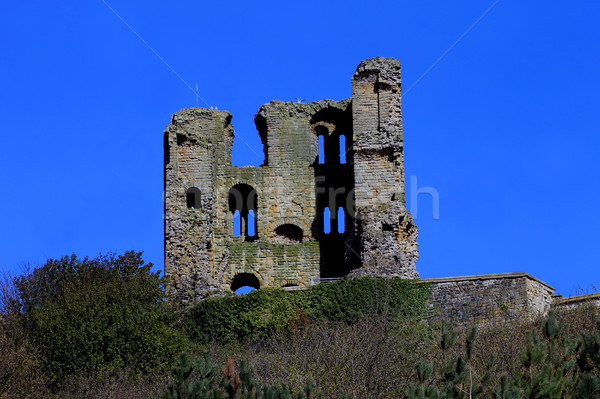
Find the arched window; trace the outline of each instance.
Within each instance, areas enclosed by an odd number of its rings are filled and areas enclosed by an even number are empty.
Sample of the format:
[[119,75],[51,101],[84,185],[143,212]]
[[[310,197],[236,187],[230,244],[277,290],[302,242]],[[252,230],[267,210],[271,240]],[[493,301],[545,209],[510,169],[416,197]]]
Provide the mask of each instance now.
[[323,213],[323,232],[328,235],[331,231],[331,216],[329,207],[325,207]]
[[[357,267],[360,263],[360,257],[348,250],[348,238],[362,226],[356,224],[354,208],[355,171],[352,167],[354,160],[353,130],[361,127],[353,126],[352,107],[329,106],[321,109],[314,113],[310,121],[312,152],[314,159],[311,166],[314,170],[316,187],[315,194],[315,205],[316,213],[311,229],[312,235],[320,242],[319,255],[320,277],[340,277],[346,275],[351,268]],[[317,152],[317,142],[319,147]]]
[[346,164],[346,155],[347,151],[346,142],[346,136],[342,134],[339,137],[339,156],[340,164]]
[[247,225],[247,235],[253,238],[256,234],[256,222],[255,213],[253,209],[248,210]]
[[292,224],[284,224],[279,226],[275,229],[275,233],[282,239],[282,241],[294,243],[292,242],[302,242],[303,238],[303,230],[299,226]]
[[241,225],[240,214],[239,210],[235,210],[233,217],[233,233],[235,237],[237,237],[241,235]]
[[186,192],[186,204],[188,209],[200,209],[201,207],[201,193],[199,189],[195,187],[190,187]]
[[[316,164],[321,165],[330,165],[347,164],[347,154],[349,150],[349,145],[347,137],[333,126],[317,125],[314,129],[318,139],[318,155]],[[329,129],[334,129],[333,131]]]
[[329,131],[325,126],[318,126],[315,130],[317,134],[318,138],[318,164],[325,164],[326,160],[326,145],[325,143],[328,137]]
[[[233,214],[234,218],[233,229],[234,236],[244,235],[245,239],[249,242],[257,238],[257,194],[254,188],[246,184],[237,184],[230,189],[229,194],[229,209]],[[236,217],[237,217],[239,221],[236,225]]]
[[338,232],[340,233],[344,233],[345,231],[345,212],[343,207],[338,207],[337,214]]
[[235,292],[242,291],[245,293],[253,289],[260,289],[260,282],[254,274],[250,273],[239,273],[232,279],[231,286],[231,290]]

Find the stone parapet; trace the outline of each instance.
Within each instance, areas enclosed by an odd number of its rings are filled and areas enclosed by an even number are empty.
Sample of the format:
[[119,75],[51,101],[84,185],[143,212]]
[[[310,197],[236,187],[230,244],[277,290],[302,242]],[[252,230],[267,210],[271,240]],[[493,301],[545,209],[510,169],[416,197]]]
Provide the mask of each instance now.
[[556,296],[553,301],[552,307],[558,309],[569,309],[576,308],[581,306],[592,305],[600,307],[600,292],[594,292],[596,293],[591,293],[563,298],[562,296]]
[[505,320],[515,318],[523,318],[533,319],[541,315],[546,315],[551,307],[554,288],[540,280],[524,272],[507,273],[456,277],[424,279],[420,282],[431,284],[431,293],[429,304],[433,319],[443,319],[459,323],[483,323],[495,320]]

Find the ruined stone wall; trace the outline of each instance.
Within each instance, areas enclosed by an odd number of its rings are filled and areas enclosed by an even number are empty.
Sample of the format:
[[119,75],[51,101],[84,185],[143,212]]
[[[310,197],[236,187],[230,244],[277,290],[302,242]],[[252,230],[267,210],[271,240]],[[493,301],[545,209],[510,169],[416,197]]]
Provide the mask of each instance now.
[[[172,279],[171,293],[184,303],[190,303],[205,297],[208,293],[218,291],[218,285],[214,280],[214,261],[212,251],[214,238],[212,225],[216,215],[217,193],[214,189],[216,185],[216,173],[220,165],[231,162],[230,150],[233,142],[233,131],[230,124],[231,116],[229,112],[200,109],[184,109],[174,115],[165,133],[165,272]],[[187,191],[195,187],[200,193],[199,205],[189,209],[187,202]]]
[[[265,163],[259,167],[238,167],[231,165],[231,150],[234,136],[230,112],[195,108],[178,111],[165,132],[165,274],[171,278],[170,293],[185,305],[209,296],[227,293],[241,277],[249,285],[263,286],[309,285],[318,278],[365,274],[414,278],[418,276],[415,265],[418,255],[416,240],[418,231],[405,205],[400,75],[400,65],[397,60],[377,58],[361,62],[353,79],[353,98],[340,101],[325,100],[305,104],[277,101],[263,105],[256,115],[255,122],[265,150]],[[234,216],[241,219],[240,236],[234,229]]]
[[[321,278],[365,276],[418,278],[416,267],[418,229],[406,207],[400,61],[378,57],[361,62],[352,78],[352,98],[340,101],[326,100],[309,103],[273,101],[261,107],[254,118],[264,149],[265,161],[262,166],[235,167],[230,163],[234,134],[230,112],[196,108],[184,109],[174,114],[164,134],[165,162],[165,273],[170,279],[168,293],[184,307],[209,296],[224,295],[241,285],[305,288]],[[525,273],[513,273],[421,280],[432,285],[430,303],[434,318],[468,323],[545,315],[551,307],[568,308],[590,303],[600,305],[600,294],[564,298],[552,297],[554,288]],[[236,213],[241,221],[239,236],[233,227]]]
[[360,63],[353,77],[353,111],[355,191],[359,242],[363,267],[355,272],[355,275],[365,275],[398,276],[406,278],[419,278],[415,265],[418,258],[417,239],[418,230],[410,214],[406,209],[405,196],[404,152],[402,120],[400,62],[392,59],[374,58]]
[[483,323],[514,318],[524,318],[533,319],[541,315],[546,315],[550,309],[554,288],[524,272],[442,278],[424,279],[423,282],[431,284],[431,295],[429,303],[434,320],[443,319],[459,323]]

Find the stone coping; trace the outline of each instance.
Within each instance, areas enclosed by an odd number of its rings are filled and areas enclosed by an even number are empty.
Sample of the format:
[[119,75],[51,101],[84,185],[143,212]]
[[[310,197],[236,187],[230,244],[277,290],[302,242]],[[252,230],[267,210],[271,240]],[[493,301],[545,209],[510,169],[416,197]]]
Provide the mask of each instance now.
[[600,292],[597,292],[593,293],[573,296],[564,298],[557,298],[555,299],[556,303],[556,305],[562,305],[581,302],[587,301],[595,299],[600,299]]
[[541,280],[525,272],[520,272],[501,273],[493,274],[487,274],[477,275],[463,276],[451,277],[433,278],[421,279],[420,281],[424,283],[442,283],[451,282],[474,281],[490,280],[499,279],[509,279],[525,277],[529,279],[537,282],[543,285],[551,291],[555,293],[555,288]]
[[[472,275],[466,276],[445,277],[437,278],[429,278],[416,280],[417,282],[424,283],[444,283],[451,282],[474,281],[517,278],[525,277],[541,284],[547,288],[550,292],[555,292],[555,288],[528,273],[520,271],[522,272],[497,273],[493,274]],[[556,298],[560,303],[564,303],[563,301],[577,302],[600,297],[600,291],[599,293],[595,293],[560,299]],[[284,290],[289,291],[304,290],[310,288],[305,286],[293,286],[291,287],[284,287]]]
[[297,291],[306,290],[310,288],[306,286],[305,286],[291,286],[287,287],[281,287],[286,291]]

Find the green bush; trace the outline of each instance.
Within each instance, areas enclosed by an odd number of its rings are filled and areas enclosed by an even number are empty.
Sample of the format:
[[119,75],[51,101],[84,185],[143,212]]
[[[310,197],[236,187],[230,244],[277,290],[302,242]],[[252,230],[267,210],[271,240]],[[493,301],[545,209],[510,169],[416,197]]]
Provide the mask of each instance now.
[[109,255],[80,260],[75,255],[56,260],[48,260],[45,265],[16,280],[22,325],[40,354],[41,367],[55,383],[60,383],[68,374],[103,371],[118,372],[126,369],[134,373],[146,373],[171,362],[177,352],[181,350],[184,342],[181,333],[170,326],[174,314],[168,311],[164,295],[164,278],[151,271],[152,264],[144,264],[140,253],[127,252],[120,256]]
[[308,290],[287,292],[279,288],[266,288],[241,296],[206,299],[189,310],[187,326],[191,337],[196,343],[204,343],[214,340],[221,342],[243,341],[247,339],[261,337],[275,330],[287,330],[305,327],[309,320],[323,320],[353,324],[362,317],[387,313],[396,317],[423,317],[426,312],[426,305],[429,294],[429,285],[397,278],[388,279],[365,277],[317,285]]

